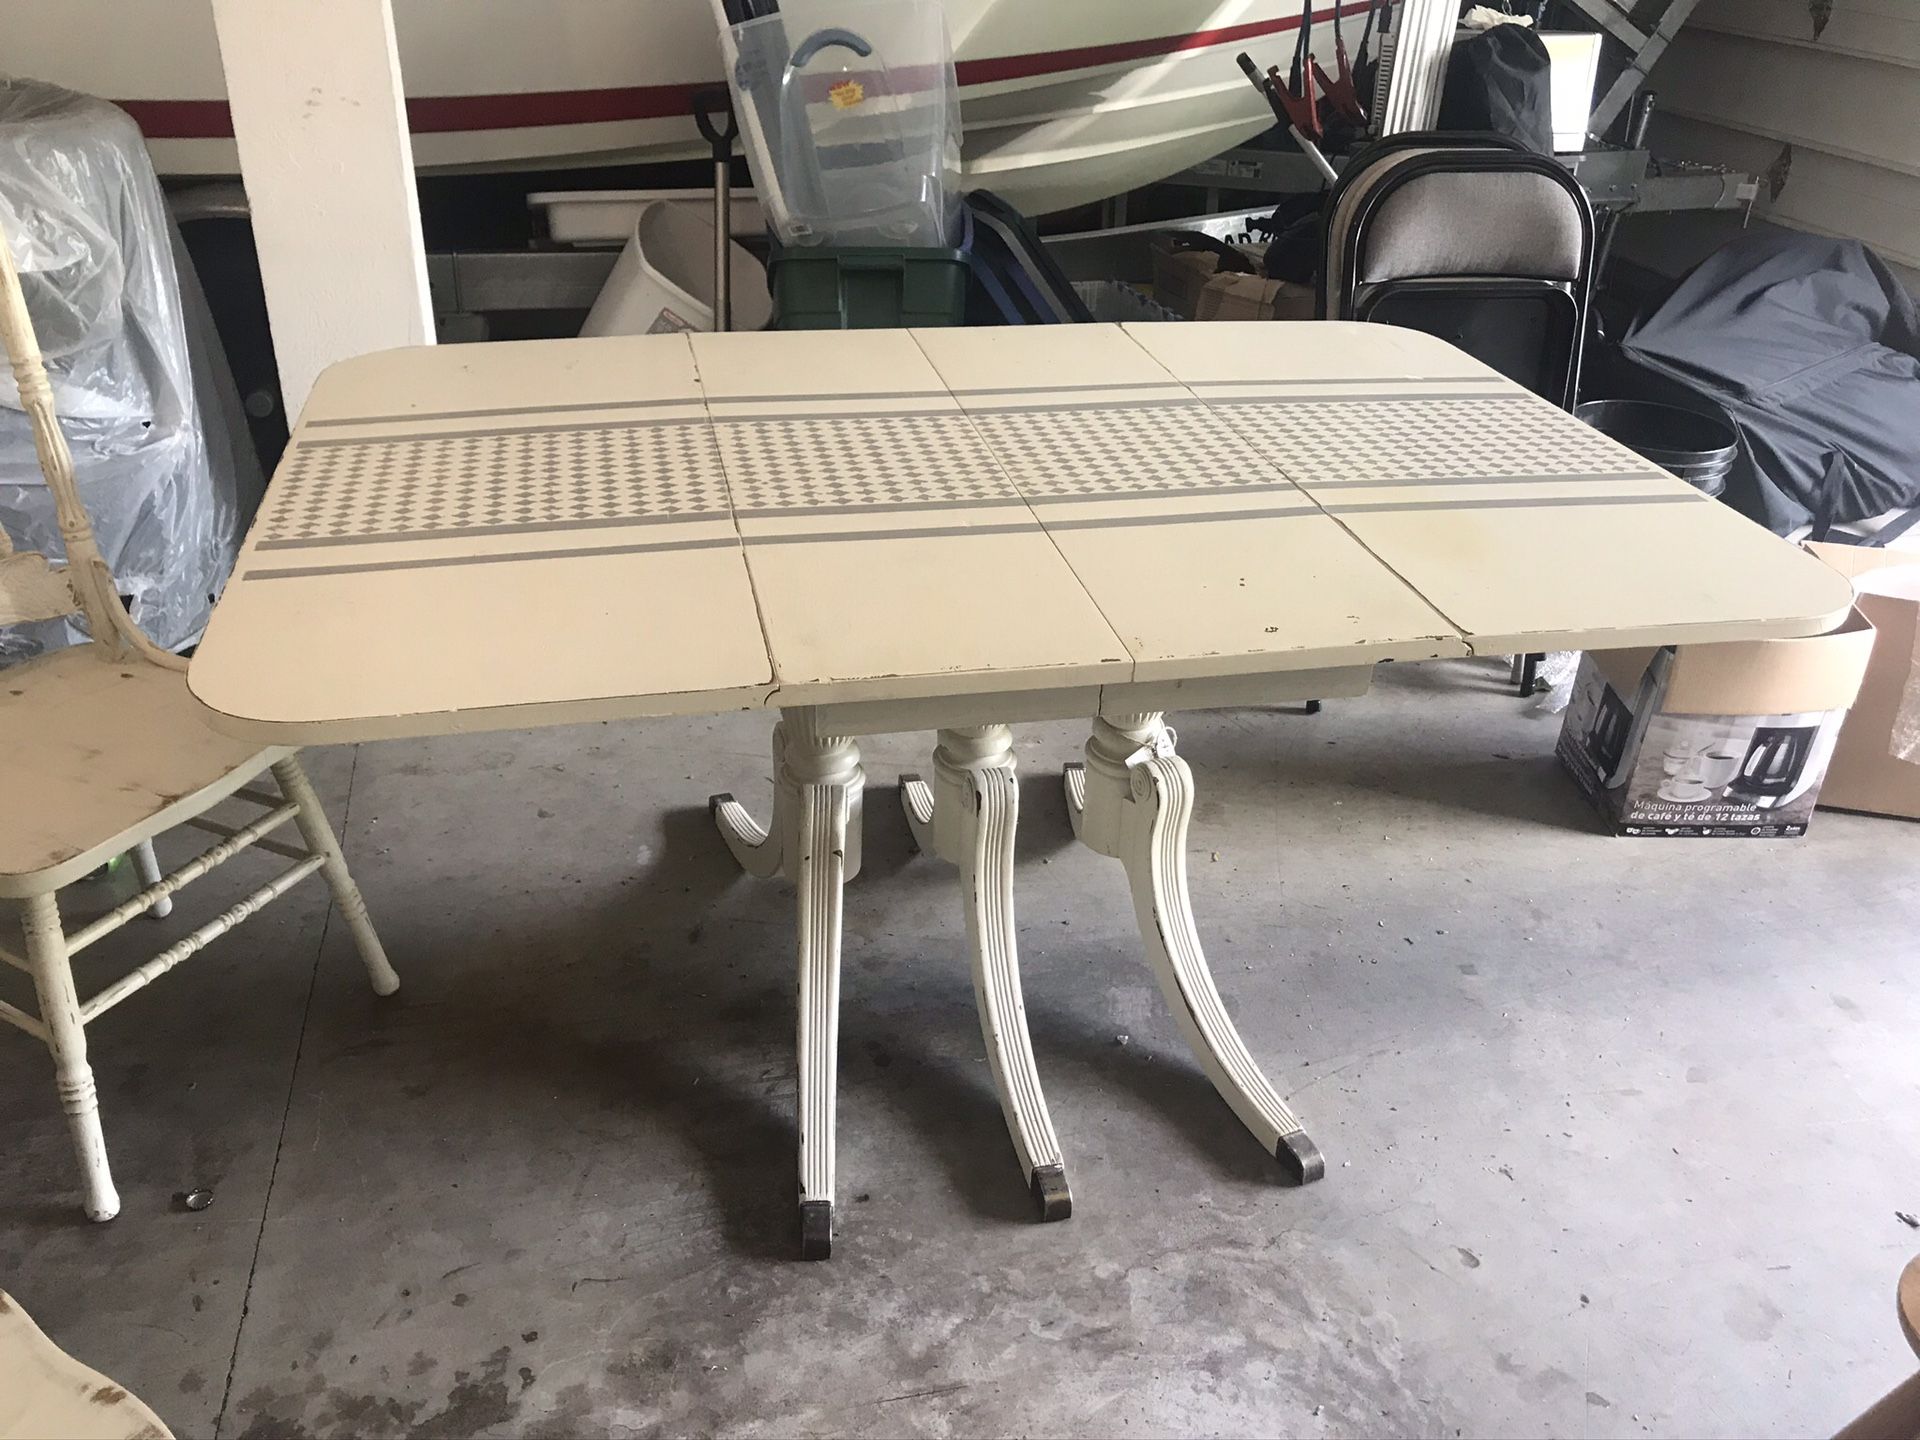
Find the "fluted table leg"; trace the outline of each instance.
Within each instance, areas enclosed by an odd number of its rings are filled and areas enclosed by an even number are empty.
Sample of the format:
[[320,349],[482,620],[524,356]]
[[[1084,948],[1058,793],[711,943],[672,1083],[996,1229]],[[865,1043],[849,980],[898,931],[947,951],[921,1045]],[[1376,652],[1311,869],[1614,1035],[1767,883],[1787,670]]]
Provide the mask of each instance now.
[[934,759],[935,779],[932,788],[915,776],[902,776],[902,802],[919,848],[959,867],[977,1004],[993,1077],[1010,1134],[1040,1220],[1065,1220],[1072,1212],[1063,1156],[1044,1101],[1026,1020],[1019,969],[1013,895],[1013,868],[1019,792],[1009,730],[1001,725],[940,730]]
[[1095,719],[1084,766],[1069,767],[1065,788],[1077,835],[1095,851],[1123,862],[1133,895],[1136,917],[1148,958],[1185,1039],[1222,1097],[1296,1183],[1310,1182],[1324,1175],[1324,1160],[1302,1125],[1256,1064],[1228,1014],[1211,975],[1193,917],[1186,866],[1187,839],[1194,798],[1193,774],[1174,749],[1175,736],[1158,713]]

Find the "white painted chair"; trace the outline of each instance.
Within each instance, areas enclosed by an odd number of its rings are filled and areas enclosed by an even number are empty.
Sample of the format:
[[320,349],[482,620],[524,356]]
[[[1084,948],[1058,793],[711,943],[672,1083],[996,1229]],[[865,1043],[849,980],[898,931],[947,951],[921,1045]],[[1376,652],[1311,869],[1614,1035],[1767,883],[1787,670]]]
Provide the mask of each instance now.
[[[21,901],[26,956],[0,948],[0,961],[29,973],[38,997],[38,1016],[0,1000],[0,1017],[48,1045],[82,1167],[87,1216],[103,1222],[117,1213],[83,1027],[315,872],[323,874],[356,942],[377,994],[390,994],[399,987],[327,820],[293,750],[265,748],[217,732],[186,686],[185,662],[152,646],[124,609],[81,502],[6,235],[0,231],[0,340],[9,356],[65,542],[67,566],[56,570],[40,554],[17,552],[0,530],[0,626],[81,614],[92,640],[0,671],[0,900]],[[249,846],[293,859],[291,868],[153,958],[82,1002],[77,993],[70,958],[138,915],[167,913],[174,893]],[[70,934],[62,927],[56,893],[118,855],[131,852],[143,888],[128,900]],[[153,837],[183,824],[214,833],[219,841],[168,876],[161,876],[152,849]],[[237,828],[209,819],[206,812],[228,799],[255,804],[263,813]],[[281,844],[268,835],[291,820],[305,846]],[[252,784],[270,771],[278,793]]]
[[[1916,1373],[1891,1391],[1860,1416],[1837,1432],[1835,1440],[1920,1440],[1920,1373]],[[1897,1285],[1896,1302],[1901,1327],[1909,1345],[1920,1357],[1920,1257],[1915,1257],[1905,1268]]]
[[150,1408],[124,1388],[74,1359],[44,1334],[14,1298],[0,1290],[0,1440],[39,1440],[56,1435],[64,1440],[172,1440],[172,1434]]

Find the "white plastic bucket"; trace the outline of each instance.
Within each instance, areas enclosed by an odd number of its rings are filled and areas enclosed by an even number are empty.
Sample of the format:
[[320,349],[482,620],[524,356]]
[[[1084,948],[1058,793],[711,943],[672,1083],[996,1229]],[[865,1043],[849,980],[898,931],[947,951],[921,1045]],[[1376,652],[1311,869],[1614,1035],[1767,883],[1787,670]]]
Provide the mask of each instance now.
[[[694,206],[662,201],[645,205],[622,252],[579,332],[584,336],[635,335],[713,330],[713,264],[715,236],[711,215]],[[764,266],[748,251],[736,242],[730,246],[733,329],[760,330],[771,321],[772,305]]]

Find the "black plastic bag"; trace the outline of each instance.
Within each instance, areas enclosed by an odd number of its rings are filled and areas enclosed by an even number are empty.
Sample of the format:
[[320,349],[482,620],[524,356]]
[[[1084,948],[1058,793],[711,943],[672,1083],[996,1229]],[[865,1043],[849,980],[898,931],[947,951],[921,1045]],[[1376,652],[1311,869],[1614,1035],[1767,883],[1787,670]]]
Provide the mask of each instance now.
[[1323,250],[1323,208],[1330,192],[1323,190],[1290,196],[1279,204],[1272,217],[1260,225],[1271,238],[1263,258],[1263,267],[1267,278],[1311,286],[1317,278]]
[[1450,56],[1437,125],[1442,131],[1491,132],[1514,138],[1540,154],[1554,154],[1550,93],[1550,58],[1543,40],[1532,28],[1514,24],[1500,24],[1455,42]]

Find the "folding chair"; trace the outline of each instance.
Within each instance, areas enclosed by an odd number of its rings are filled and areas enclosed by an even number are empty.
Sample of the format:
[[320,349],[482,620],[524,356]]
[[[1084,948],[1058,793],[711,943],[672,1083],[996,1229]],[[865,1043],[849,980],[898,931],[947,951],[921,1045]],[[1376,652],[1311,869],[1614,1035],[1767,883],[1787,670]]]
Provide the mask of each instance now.
[[[1407,131],[1369,146],[1351,161],[1327,201],[1318,300],[1320,318],[1367,321],[1414,328],[1446,340],[1565,410],[1576,404],[1594,279],[1596,225],[1588,196],[1565,167],[1502,136]],[[1522,695],[1530,693],[1539,656],[1526,656],[1515,667]]]
[[1348,166],[1329,199],[1318,304],[1322,318],[1372,321],[1419,329],[1448,340],[1564,409],[1575,404],[1593,277],[1595,226],[1591,207],[1581,186],[1563,166],[1501,137],[1408,132],[1369,146]]
[[[74,484],[73,469],[6,236],[0,231],[0,339],[10,359],[66,547],[66,566],[57,570],[40,554],[18,551],[0,530],[0,626],[81,615],[91,639],[0,672],[0,899],[21,901],[25,956],[0,948],[0,961],[32,976],[38,1015],[0,1000],[0,1018],[47,1044],[83,1173],[86,1215],[103,1222],[118,1212],[86,1048],[85,1026],[317,871],[323,875],[360,952],[376,994],[391,994],[399,987],[330,826],[292,749],[259,747],[216,731],[186,686],[186,662],[153,646],[125,611]],[[165,914],[176,892],[248,847],[285,856],[290,868],[133,971],[80,1000],[71,957],[143,913]],[[118,855],[132,852],[143,889],[74,932],[63,928],[56,893]],[[199,856],[163,877],[152,852],[153,837],[185,824],[221,837]],[[209,810],[228,799],[251,803],[264,813],[237,828],[206,817]],[[291,820],[304,846],[281,844],[269,834]],[[278,792],[253,787],[269,771]]]

